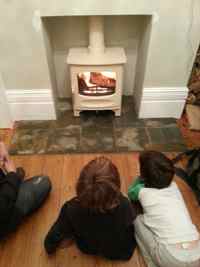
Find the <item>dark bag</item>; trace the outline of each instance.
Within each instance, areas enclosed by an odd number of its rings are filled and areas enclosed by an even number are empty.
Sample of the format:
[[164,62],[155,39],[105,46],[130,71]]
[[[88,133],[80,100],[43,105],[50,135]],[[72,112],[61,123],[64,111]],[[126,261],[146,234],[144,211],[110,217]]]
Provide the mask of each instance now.
[[183,157],[187,157],[188,159],[187,165],[185,170],[181,168],[175,166],[175,171],[176,175],[180,177],[191,187],[195,194],[200,205],[200,148],[195,148],[197,149],[191,149],[187,150],[184,152],[179,154],[173,159],[172,160],[175,165],[178,161],[180,161]]

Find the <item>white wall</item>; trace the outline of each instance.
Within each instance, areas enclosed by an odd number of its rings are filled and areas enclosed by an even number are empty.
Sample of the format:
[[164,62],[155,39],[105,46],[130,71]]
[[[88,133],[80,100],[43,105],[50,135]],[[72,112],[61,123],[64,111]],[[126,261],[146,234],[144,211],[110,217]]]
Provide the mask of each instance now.
[[42,28],[40,24],[40,18],[37,11],[39,9],[40,1],[36,0],[27,1],[27,0],[13,1],[1,0],[0,3],[0,68],[4,76],[4,80],[6,89],[44,89],[51,88],[49,73],[45,50],[42,33]]
[[52,43],[50,37],[48,23],[47,24],[45,17],[42,22],[42,26],[43,38],[45,46],[47,62],[50,76],[50,80],[52,91],[53,101],[55,109],[55,113],[56,111],[57,113],[56,106],[58,95],[57,83],[55,67],[53,54],[53,50]]
[[138,114],[139,113],[141,102],[143,91],[140,89],[143,89],[144,80],[146,71],[146,66],[148,58],[149,52],[149,41],[151,36],[152,28],[152,16],[145,17],[143,21],[143,25],[141,25],[141,37],[138,48],[138,53],[136,69],[135,78],[135,83],[134,92],[133,94],[136,106],[136,110]]

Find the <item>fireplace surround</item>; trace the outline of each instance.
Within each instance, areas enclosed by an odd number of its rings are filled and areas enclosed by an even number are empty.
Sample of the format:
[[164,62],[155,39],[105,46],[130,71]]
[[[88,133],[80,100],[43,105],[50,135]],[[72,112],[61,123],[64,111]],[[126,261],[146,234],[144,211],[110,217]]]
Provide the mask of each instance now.
[[[124,67],[124,78],[123,93],[134,97],[137,114],[139,118],[166,117],[180,117],[187,95],[187,83],[199,43],[199,37],[200,17],[198,12],[200,7],[200,1],[157,1],[140,0],[108,1],[104,0],[100,1],[91,0],[79,1],[45,1],[1,1],[1,14],[2,20],[0,34],[0,46],[1,56],[0,67],[4,82],[7,97],[13,120],[34,119],[55,119],[55,109],[56,97],[70,97],[71,90],[69,84],[63,81],[64,71],[68,49],[74,47],[88,47],[88,34],[84,30],[88,16],[95,16],[102,15],[105,19],[105,45],[110,46],[115,46],[125,47],[127,62]],[[58,95],[57,86],[60,86],[62,94]],[[59,41],[63,40],[63,35],[65,39],[61,46]],[[139,42],[134,42],[136,34]],[[138,20],[145,22],[137,24]],[[140,33],[135,32],[140,28]],[[125,20],[129,22],[125,25]],[[64,95],[65,91],[68,96]]]
[[89,44],[88,48],[71,48],[69,51],[66,62],[70,67],[70,72],[72,95],[74,116],[80,116],[80,111],[87,110],[110,110],[114,111],[116,117],[121,115],[121,101],[123,89],[123,71],[124,65],[127,61],[124,48],[120,47],[104,47],[104,31],[103,16],[89,16]]

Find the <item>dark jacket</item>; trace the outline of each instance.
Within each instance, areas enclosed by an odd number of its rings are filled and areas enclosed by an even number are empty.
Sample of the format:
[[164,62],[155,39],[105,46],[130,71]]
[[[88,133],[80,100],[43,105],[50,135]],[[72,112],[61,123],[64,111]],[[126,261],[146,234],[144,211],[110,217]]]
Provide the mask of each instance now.
[[135,217],[132,207],[128,199],[122,195],[121,196],[120,205],[114,209],[105,213],[95,213],[90,210],[81,207],[79,201],[75,198],[72,199],[64,204],[57,220],[51,228],[45,239],[45,247],[48,254],[53,253],[59,244],[64,239],[74,239],[77,245],[81,251],[87,253],[87,254],[100,255],[110,259],[115,259],[128,260],[131,256],[136,245],[134,234],[134,230],[133,221]]
[[21,183],[21,180],[18,174],[14,172],[11,172],[5,175],[1,169],[0,170],[0,239],[4,238],[7,234],[15,229],[17,222],[17,218],[18,218],[17,214],[18,212],[15,207],[15,204],[18,192],[19,187]]

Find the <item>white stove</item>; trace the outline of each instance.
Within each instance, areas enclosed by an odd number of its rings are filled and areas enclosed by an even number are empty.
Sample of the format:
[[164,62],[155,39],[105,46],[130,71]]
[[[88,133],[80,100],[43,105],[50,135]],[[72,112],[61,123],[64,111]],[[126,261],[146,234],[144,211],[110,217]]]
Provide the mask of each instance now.
[[81,111],[86,110],[110,110],[114,111],[116,116],[120,116],[121,112],[121,104],[123,80],[123,67],[127,60],[124,49],[120,47],[110,47],[106,48],[104,45],[103,16],[91,16],[89,19],[89,48],[71,48],[67,57],[67,62],[70,66],[70,71],[73,105],[74,116],[79,116]]

